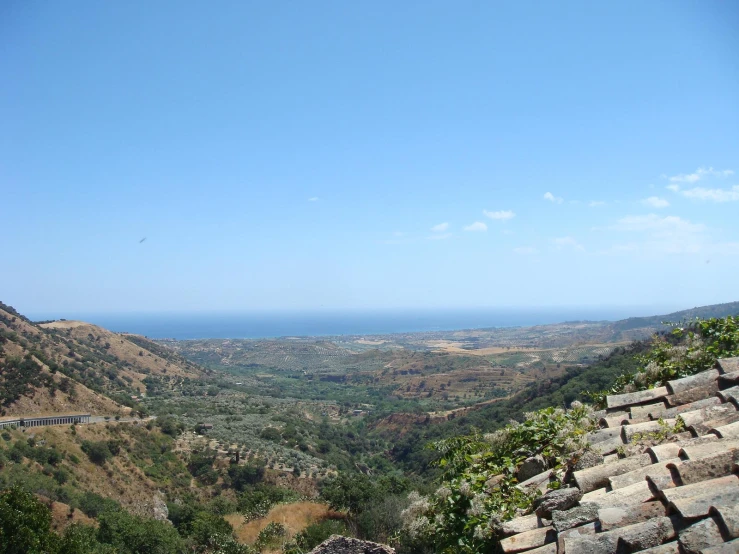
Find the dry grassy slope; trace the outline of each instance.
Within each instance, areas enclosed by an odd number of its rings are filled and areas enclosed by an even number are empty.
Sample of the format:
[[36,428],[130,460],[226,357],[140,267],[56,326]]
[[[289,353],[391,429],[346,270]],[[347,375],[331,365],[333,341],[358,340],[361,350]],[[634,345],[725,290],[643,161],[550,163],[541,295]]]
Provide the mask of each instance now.
[[[105,415],[123,414],[130,410],[107,397],[113,393],[136,394],[146,390],[143,380],[148,375],[181,378],[198,378],[205,370],[143,337],[113,333],[105,329],[83,322],[65,321],[36,325],[0,307],[0,330],[9,338],[1,345],[5,354],[0,353],[0,363],[9,356],[22,358],[30,352],[39,353],[34,359],[42,366],[42,374],[50,376],[58,385],[65,377],[62,371],[74,382],[74,394],[68,394],[60,390],[51,391],[46,387],[38,387],[3,409],[6,415],[28,415],[67,412],[86,412]],[[48,365],[56,365],[59,370],[55,374]]]
[[75,340],[83,350],[96,349],[105,349],[106,353],[114,357],[123,364],[120,370],[122,376],[126,376],[132,379],[132,387],[142,392],[146,391],[142,380],[148,375],[165,375],[195,378],[199,376],[202,372],[199,367],[177,356],[171,355],[166,359],[156,353],[164,351],[159,346],[143,337],[129,334],[115,333],[88,323],[77,321],[57,321],[38,325],[43,330],[54,330],[67,338]]
[[[158,483],[149,478],[134,462],[127,449],[135,449],[149,434],[160,435],[155,429],[142,436],[132,431],[133,423],[119,423],[111,421],[105,424],[101,423],[76,426],[76,435],[69,426],[40,427],[24,433],[20,430],[10,431],[13,441],[19,439],[26,440],[32,433],[37,442],[44,441],[47,447],[53,446],[56,450],[65,453],[65,458],[61,465],[71,474],[70,482],[77,490],[94,492],[104,497],[118,501],[130,512],[151,517],[155,512],[155,507],[164,497],[162,493],[167,487],[167,483]],[[104,466],[93,464],[81,449],[82,440],[99,441],[107,441],[112,439],[124,440],[124,444],[118,455],[108,460]],[[44,468],[36,462],[27,462],[27,471],[41,472]],[[176,498],[178,490],[167,490]],[[70,458],[75,455],[79,463],[73,463]],[[196,495],[203,493],[200,489],[192,489]],[[120,433],[111,432],[116,428]],[[145,431],[142,426],[140,433]]]
[[[57,389],[53,394],[45,387],[33,389],[30,395],[24,395],[11,405],[4,408],[4,416],[26,416],[62,413],[88,412],[92,414],[112,415],[129,413],[130,409],[124,407],[107,397],[91,390],[81,383],[77,382],[74,387],[74,394],[69,394]],[[4,316],[10,320],[9,324],[0,319],[0,329],[17,333],[19,337],[27,338],[36,337],[39,341],[38,345],[46,345],[39,348],[47,354],[54,350],[46,342],[43,331],[29,323],[13,316],[0,309],[0,316]],[[5,357],[12,356],[21,358],[27,354],[31,345],[25,347],[20,340],[3,343]],[[48,366],[34,357],[35,361],[41,365],[43,373],[51,377],[58,385],[65,376],[58,373],[52,374]]]
[[291,538],[311,524],[319,522],[330,517],[336,517],[341,515],[330,511],[328,506],[323,504],[305,501],[278,505],[271,509],[266,517],[245,523],[243,514],[231,514],[224,517],[234,528],[235,535],[240,542],[247,544],[253,544],[262,530],[270,523],[280,523],[287,528],[287,538]]

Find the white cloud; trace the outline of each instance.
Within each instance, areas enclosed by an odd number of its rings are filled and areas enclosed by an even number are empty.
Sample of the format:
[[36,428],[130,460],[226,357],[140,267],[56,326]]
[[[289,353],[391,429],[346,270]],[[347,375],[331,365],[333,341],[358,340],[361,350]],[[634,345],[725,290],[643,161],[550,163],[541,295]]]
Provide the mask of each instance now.
[[431,228],[431,231],[436,232],[443,232],[449,229],[449,224],[448,222],[444,222],[439,224],[435,225]]
[[487,229],[488,229],[486,224],[482,222],[475,222],[465,227],[464,226],[464,231],[481,232],[487,231]]
[[577,250],[584,250],[584,247],[580,244],[572,237],[568,236],[564,237],[559,237],[552,239],[552,243],[559,249],[567,247],[573,248]]
[[603,201],[592,201],[587,205],[590,207],[598,207],[603,206],[607,203]]
[[405,233],[400,231],[396,231],[392,234],[396,237],[401,237],[405,236]]
[[308,198],[308,201],[311,202],[315,202],[319,200],[319,198],[317,197],[312,197]]
[[739,201],[739,185],[736,185],[728,189],[696,187],[684,190],[679,189],[675,191],[687,198],[704,201],[723,202]]
[[621,231],[667,231],[696,232],[705,230],[704,224],[695,224],[678,216],[660,216],[656,214],[647,214],[649,215],[630,216],[622,217],[612,229]]
[[652,196],[642,200],[641,203],[650,206],[654,208],[662,208],[667,207],[671,204],[667,200],[656,196]]
[[516,214],[512,211],[508,210],[493,211],[483,210],[483,214],[487,217],[491,219],[498,220],[509,220],[515,217]]
[[536,248],[527,246],[522,246],[524,247],[517,247],[513,249],[513,252],[518,254],[525,255],[532,255],[538,253],[538,251]]
[[543,198],[553,203],[559,204],[563,203],[563,198],[554,196],[551,192],[546,192],[543,196]]
[[681,174],[669,177],[669,181],[672,183],[694,183],[706,178],[707,177],[727,177],[734,174],[734,170],[716,170],[712,167],[707,168],[698,168],[694,173],[686,174]]
[[430,240],[444,240],[448,239],[453,236],[452,235],[451,233],[445,233],[441,234],[435,234],[428,237],[426,237]]
[[667,189],[672,191],[675,192],[679,192],[680,190],[680,186],[676,184],[671,184],[666,187]]

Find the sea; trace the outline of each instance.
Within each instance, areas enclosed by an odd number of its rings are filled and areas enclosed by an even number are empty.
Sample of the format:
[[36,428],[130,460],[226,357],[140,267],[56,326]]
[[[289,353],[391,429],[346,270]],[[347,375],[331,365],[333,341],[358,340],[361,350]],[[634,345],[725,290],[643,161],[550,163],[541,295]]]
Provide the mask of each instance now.
[[345,335],[358,336],[505,327],[521,327],[575,321],[597,321],[616,320],[634,316],[653,315],[667,312],[641,308],[587,308],[426,310],[356,311],[250,312],[196,313],[87,313],[46,315],[34,314],[32,320],[61,319],[86,321],[113,331],[134,333],[157,339],[175,339],[180,340],[210,338],[231,339],[336,336]]

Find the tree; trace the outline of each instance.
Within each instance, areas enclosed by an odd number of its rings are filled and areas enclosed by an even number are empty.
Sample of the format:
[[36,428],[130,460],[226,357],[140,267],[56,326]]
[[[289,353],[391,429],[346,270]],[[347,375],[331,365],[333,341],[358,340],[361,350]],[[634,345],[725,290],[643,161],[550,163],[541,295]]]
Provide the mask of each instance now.
[[253,461],[244,465],[231,465],[228,469],[228,473],[233,488],[239,491],[243,491],[248,485],[253,485],[259,483],[263,478],[265,470],[265,466],[264,462],[258,461]]
[[97,531],[94,527],[78,524],[73,524],[67,528],[61,540],[57,554],[117,554],[113,546],[101,544],[97,539]]
[[39,501],[34,495],[17,486],[0,492],[0,554],[44,554],[57,551],[58,537],[50,531],[51,517],[50,510]]
[[140,518],[123,511],[103,513],[99,519],[98,541],[111,545],[119,552],[123,554],[179,554],[185,552],[185,545],[177,531],[172,525],[156,520]]

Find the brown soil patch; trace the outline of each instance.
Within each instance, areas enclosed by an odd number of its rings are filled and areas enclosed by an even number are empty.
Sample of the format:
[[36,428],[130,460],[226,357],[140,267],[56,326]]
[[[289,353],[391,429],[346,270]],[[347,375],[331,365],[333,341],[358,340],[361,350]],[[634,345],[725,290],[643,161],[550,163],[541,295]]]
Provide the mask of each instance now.
[[40,324],[39,327],[46,328],[66,329],[73,328],[83,325],[89,325],[86,323],[81,321],[69,320],[63,321],[55,321],[53,322]]

